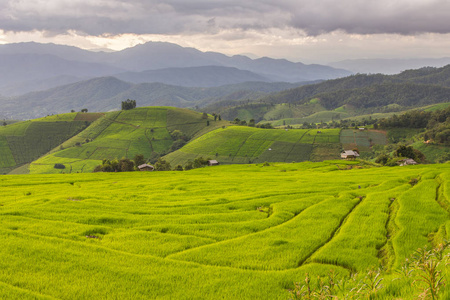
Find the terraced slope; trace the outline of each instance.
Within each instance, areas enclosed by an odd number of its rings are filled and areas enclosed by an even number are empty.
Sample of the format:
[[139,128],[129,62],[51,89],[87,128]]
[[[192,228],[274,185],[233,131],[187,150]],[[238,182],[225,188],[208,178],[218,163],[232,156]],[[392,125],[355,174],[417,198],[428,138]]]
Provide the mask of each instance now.
[[50,116],[43,118],[15,123],[0,127],[0,174],[7,173],[17,167],[24,164],[29,163],[41,156],[60,144],[83,130],[93,121],[103,115],[96,113],[70,113]]
[[341,147],[339,141],[339,129],[315,130],[309,130],[297,129],[293,130],[277,129],[262,129],[249,127],[235,126],[223,127],[210,132],[192,141],[179,150],[169,154],[165,157],[172,165],[183,164],[198,157],[217,159],[220,163],[255,163],[267,161],[270,162],[315,161],[321,161],[325,159],[331,159],[339,157]]
[[[146,172],[49,175],[3,176],[0,182],[0,266],[0,298],[27,299],[67,298],[78,299],[288,299],[288,291],[309,272],[310,277],[326,276],[331,268],[338,276],[364,271],[369,267],[383,267],[394,275],[383,274],[383,287],[371,299],[417,299],[419,294],[410,282],[405,283],[395,271],[415,249],[449,238],[450,164],[388,168],[366,168],[357,162],[328,161],[321,163],[272,164],[268,166],[256,165],[240,165],[209,167],[183,172]],[[441,299],[449,299],[450,291],[443,289]],[[443,274],[447,281],[450,277],[448,272]]]
[[[207,131],[229,123],[225,121],[215,121],[209,116],[210,125],[207,127],[207,120],[203,118],[202,114],[185,109],[165,107],[143,107],[130,110],[112,112],[99,119],[88,128],[71,139],[63,143],[49,155],[42,157],[30,164],[30,173],[62,173],[91,172],[103,159],[128,158],[133,159],[136,154],[143,154],[145,158],[149,158],[153,151],[159,153],[169,149],[174,142],[170,134],[173,130],[179,130],[190,138]],[[62,170],[53,168],[56,163],[63,164],[66,168]]]

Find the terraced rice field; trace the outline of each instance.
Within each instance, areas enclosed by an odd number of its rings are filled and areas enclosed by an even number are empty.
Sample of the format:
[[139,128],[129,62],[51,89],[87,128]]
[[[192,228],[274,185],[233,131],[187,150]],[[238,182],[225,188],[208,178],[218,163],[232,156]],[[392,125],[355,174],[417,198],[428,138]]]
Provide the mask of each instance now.
[[20,165],[31,162],[52,149],[83,130],[94,120],[100,116],[99,114],[92,114],[71,113],[51,116],[28,121],[20,122],[0,127],[0,174],[8,172]]
[[[174,130],[181,130],[185,135],[192,137],[204,131],[211,130],[223,123],[211,121],[210,127],[206,125],[206,120],[202,118],[202,114],[184,109],[164,107],[144,107],[126,111],[119,111],[108,113],[76,136],[66,141],[61,141],[62,145],[53,150],[51,154],[34,161],[30,166],[30,173],[58,173],[63,172],[67,173],[90,172],[105,159],[120,159],[124,157],[133,159],[136,154],[142,154],[145,158],[149,158],[153,152],[160,153],[168,150],[174,142],[170,134]],[[62,164],[67,168],[63,170],[54,168],[55,163]]]
[[361,151],[369,151],[371,146],[376,145],[386,145],[387,143],[386,132],[375,130],[367,130],[349,129],[345,129],[340,132],[340,141],[344,149],[352,149],[356,148]]
[[338,158],[340,153],[339,134],[339,129],[314,130],[292,129],[294,130],[276,129],[262,129],[249,127],[235,126],[223,127],[210,132],[192,141],[182,148],[166,156],[167,160],[173,165],[182,164],[201,156],[205,158],[217,159],[220,163],[255,163],[267,161],[270,162],[290,162],[294,161],[298,162],[311,160],[316,161],[320,161],[324,159],[329,159]]
[[[289,289],[308,272],[312,277],[325,276],[331,268],[340,276],[382,265],[391,273],[417,248],[449,238],[450,228],[449,210],[450,164],[388,168],[367,168],[357,162],[328,161],[321,163],[308,162],[270,165],[236,165],[211,167],[182,172],[149,172],[2,176],[0,183],[0,298],[17,299],[46,299],[53,298],[78,299],[288,299]],[[414,299],[410,285],[400,287],[397,281],[385,281],[386,289],[373,299]]]

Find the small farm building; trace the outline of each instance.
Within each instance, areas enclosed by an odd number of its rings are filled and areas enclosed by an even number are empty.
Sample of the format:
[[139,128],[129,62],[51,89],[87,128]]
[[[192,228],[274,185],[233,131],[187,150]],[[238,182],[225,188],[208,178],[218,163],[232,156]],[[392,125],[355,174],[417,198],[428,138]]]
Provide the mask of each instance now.
[[403,159],[398,161],[398,162],[400,166],[411,165],[415,165],[419,164],[414,160],[409,158],[407,159]]
[[208,166],[220,165],[218,164],[220,163],[216,160],[208,160]]
[[345,150],[341,152],[341,158],[344,159],[354,159],[360,156],[358,152],[353,150]]
[[150,165],[146,164],[141,164],[143,165],[139,165],[138,168],[141,171],[154,171],[154,167]]

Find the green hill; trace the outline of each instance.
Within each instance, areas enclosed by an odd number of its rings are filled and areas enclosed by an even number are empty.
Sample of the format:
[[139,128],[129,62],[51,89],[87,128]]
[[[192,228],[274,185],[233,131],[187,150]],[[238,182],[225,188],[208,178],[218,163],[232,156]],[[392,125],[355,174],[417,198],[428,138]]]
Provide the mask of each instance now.
[[172,165],[183,164],[200,156],[217,160],[221,163],[249,163],[268,162],[317,161],[328,159],[338,158],[341,147],[339,137],[340,129],[314,130],[306,130],[298,129],[294,130],[274,129],[262,129],[249,127],[235,126],[231,126],[223,128],[219,128],[204,135],[192,141],[179,150],[169,154],[165,157]]
[[93,121],[103,115],[96,113],[69,113],[67,114],[56,115],[38,119],[15,123],[0,127],[0,173],[4,174],[22,165],[29,163],[48,152],[52,149],[83,130]]
[[[144,107],[130,110],[111,112],[104,115],[85,130],[72,138],[64,142],[50,154],[40,158],[30,165],[30,173],[55,173],[64,172],[68,173],[81,172],[91,172],[103,159],[128,158],[133,159],[136,154],[141,154],[148,158],[154,153],[163,153],[170,149],[174,142],[170,133],[175,130],[179,130],[190,139],[195,136],[229,123],[225,121],[216,121],[209,115],[210,126],[207,126],[207,119],[200,113],[184,109],[165,107]],[[53,167],[56,163],[65,165],[64,171]]]
[[[329,80],[314,84],[306,85],[265,96],[256,101],[224,102],[217,102],[208,107],[206,111],[213,111],[220,114],[230,120],[245,114],[247,120],[254,118],[256,122],[277,121],[292,124],[297,124],[317,120],[314,114],[323,111],[330,111],[329,118],[325,116],[320,116],[325,123],[337,118],[344,118],[376,113],[390,113],[403,111],[424,106],[450,102],[450,65],[440,68],[427,68],[406,71],[396,75],[387,75],[377,74],[371,75],[359,74],[333,80]],[[347,114],[335,115],[338,109],[346,106],[352,107],[352,111]],[[279,114],[279,106],[282,104],[291,106],[291,110],[283,114]],[[311,110],[311,102],[314,98],[321,105]],[[273,117],[278,115],[278,119]]]

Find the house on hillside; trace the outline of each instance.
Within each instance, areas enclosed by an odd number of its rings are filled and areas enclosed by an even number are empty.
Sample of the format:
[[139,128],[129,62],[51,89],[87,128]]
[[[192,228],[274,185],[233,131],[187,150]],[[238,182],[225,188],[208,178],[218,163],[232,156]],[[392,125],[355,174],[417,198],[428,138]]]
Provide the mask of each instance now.
[[341,152],[341,158],[344,159],[354,159],[360,156],[358,152],[353,150],[345,150]]
[[218,164],[220,163],[216,160],[208,160],[208,166],[220,165]]
[[139,165],[138,168],[141,171],[154,171],[154,167],[150,165],[146,164],[141,164],[143,165]]
[[399,164],[399,166],[413,165],[417,165],[418,163],[414,160],[410,158],[406,159],[399,160],[397,163]]

